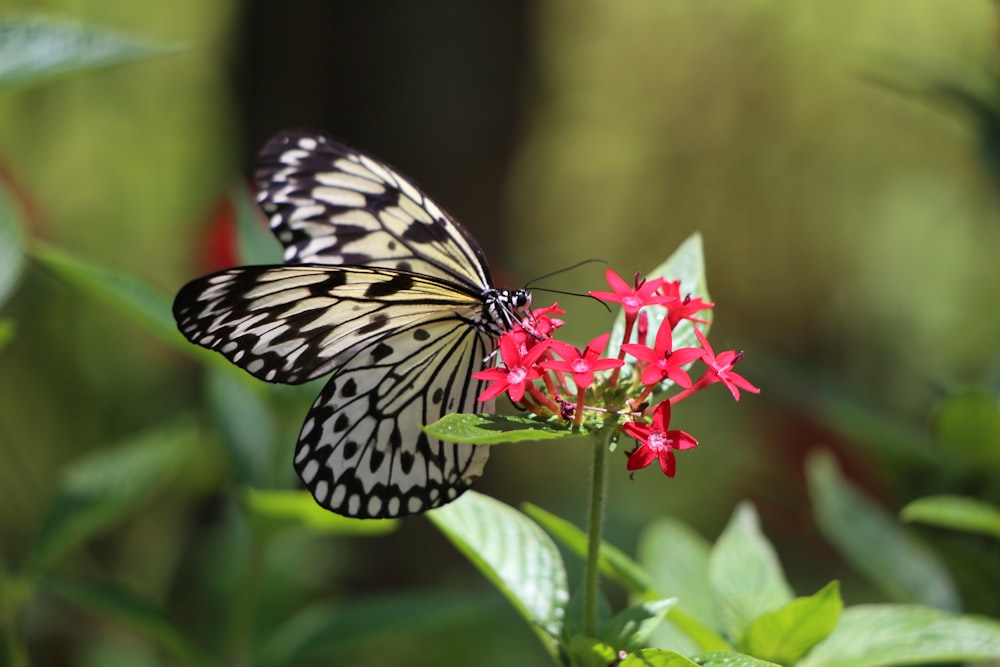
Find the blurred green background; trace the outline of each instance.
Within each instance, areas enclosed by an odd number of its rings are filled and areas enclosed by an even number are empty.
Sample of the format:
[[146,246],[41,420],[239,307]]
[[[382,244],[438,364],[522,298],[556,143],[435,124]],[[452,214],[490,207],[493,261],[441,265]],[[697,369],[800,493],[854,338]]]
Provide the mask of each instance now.
[[[602,257],[623,276],[654,267],[695,230],[702,232],[715,311],[714,347],[747,350],[740,371],[763,390],[733,406],[726,391],[706,392],[675,410],[674,424],[696,435],[702,446],[680,457],[678,479],[613,470],[607,536],[629,552],[650,518],[672,514],[714,537],[739,498],[753,498],[800,592],[811,592],[833,577],[846,578],[845,599],[858,603],[873,594],[820,540],[810,518],[801,461],[814,446],[834,449],[848,473],[891,511],[922,494],[949,491],[998,500],[996,442],[974,442],[953,450],[934,435],[934,412],[947,395],[972,386],[996,392],[1000,229],[1000,103],[997,7],[988,1],[785,0],[574,2],[202,2],[2,1],[0,19],[28,10],[100,26],[178,49],[173,55],[95,71],[0,95],[0,175],[23,211],[30,238],[140,278],[167,295],[213,267],[212,233],[250,174],[257,149],[278,129],[320,128],[399,167],[467,226],[491,257],[495,273],[514,286],[585,258]],[[8,571],[24,568],[66,466],[186,414],[198,424],[197,454],[121,521],[59,564],[68,572],[118,581],[162,605],[182,629],[205,644],[226,643],[225,609],[232,609],[248,549],[247,528],[237,516],[239,490],[209,409],[204,369],[35,262],[2,312],[16,323],[15,336],[0,352],[0,544]],[[251,564],[272,574],[253,596],[251,630],[317,599],[349,604],[403,591],[475,592],[483,601],[478,612],[343,649],[358,664],[464,665],[460,643],[486,651],[492,664],[545,664],[531,632],[427,522],[417,517],[383,537],[286,536]],[[477,488],[514,505],[528,500],[582,524],[590,453],[569,443],[499,448]],[[125,629],[40,596],[23,620],[37,664],[113,664],[108,656],[133,655],[136,664],[158,664],[156,654]],[[274,434],[273,486],[295,489],[290,452],[310,395],[279,391],[273,401],[285,425]],[[609,325],[612,317],[585,299],[558,298],[571,312],[567,336],[580,343]],[[543,281],[549,287],[584,292],[604,286],[601,267],[589,267]],[[1000,613],[990,595],[966,591],[970,611]],[[961,555],[968,546],[927,530],[924,539]]]

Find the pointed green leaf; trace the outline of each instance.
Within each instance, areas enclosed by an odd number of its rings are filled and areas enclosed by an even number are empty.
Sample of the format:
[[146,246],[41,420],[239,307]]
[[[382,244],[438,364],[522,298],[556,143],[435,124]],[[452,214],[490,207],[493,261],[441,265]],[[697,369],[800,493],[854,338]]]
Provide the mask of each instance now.
[[426,592],[370,598],[339,604],[322,603],[306,607],[291,616],[276,628],[260,636],[253,664],[259,667],[281,667],[304,664],[342,664],[331,659],[360,644],[375,642],[379,640],[398,642],[401,632],[417,632],[423,629],[434,629],[482,617],[489,606],[472,597]]
[[760,530],[758,517],[752,505],[742,502],[712,550],[709,562],[709,577],[710,587],[727,635],[736,638],[741,637],[752,621],[761,614],[780,608],[792,599],[792,591],[786,580],[775,550]]
[[649,575],[655,589],[662,595],[677,597],[676,609],[692,616],[708,627],[721,630],[722,622],[713,603],[708,574],[711,544],[690,528],[674,519],[662,518],[649,525],[640,536],[637,553],[640,565]]
[[308,491],[259,490],[248,488],[245,494],[245,502],[252,515],[259,520],[275,523],[280,527],[296,525],[317,533],[351,535],[379,535],[391,532],[398,527],[398,519],[357,519],[341,516],[319,506]]
[[525,516],[505,504],[476,492],[469,491],[456,501],[427,513],[427,517],[487,576],[529,622],[553,657],[559,653],[558,639],[561,635],[566,603],[568,599],[567,576],[558,549],[541,528]]
[[246,485],[265,486],[272,481],[275,456],[276,428],[271,408],[261,397],[260,392],[255,390],[262,386],[248,375],[232,373],[230,369],[212,365],[206,374],[207,394],[212,415],[221,435],[232,471],[238,481]]
[[64,469],[57,493],[45,516],[33,552],[33,564],[36,569],[43,570],[72,548],[108,528],[123,517],[140,509],[145,501],[166,485],[188,462],[201,444],[201,434],[192,422],[182,421],[173,425],[156,428],[108,449],[104,449],[79,461],[70,464]]
[[7,187],[0,183],[0,306],[1,308],[13,292],[23,270],[25,255],[25,227],[22,214]]
[[659,649],[644,649],[631,654],[619,663],[619,667],[702,667],[703,663],[695,662],[684,656],[674,651]]
[[918,499],[902,509],[901,516],[905,521],[916,522],[964,531],[981,533],[1000,538],[1000,508],[990,503],[973,498],[947,495],[939,495]]
[[796,598],[778,610],[767,612],[757,617],[747,630],[741,648],[748,653],[783,665],[796,663],[815,645],[830,634],[835,628],[843,606],[839,593],[839,585],[834,581],[812,596]]
[[532,418],[487,414],[450,414],[431,424],[423,426],[422,430],[429,435],[447,442],[467,443],[481,445],[491,445],[518,442],[570,438],[586,435],[582,432],[574,432],[566,423],[543,421]]
[[835,462],[828,453],[811,456],[807,465],[807,477],[817,523],[826,538],[860,571],[894,600],[919,602],[938,608],[955,610],[960,605],[955,586],[947,570],[931,550],[902,528],[898,522],[880,507],[860,493],[841,477]]
[[150,601],[113,582],[90,583],[64,579],[46,578],[40,582],[46,588],[87,610],[140,632],[170,654],[179,665],[200,665],[205,664],[162,610]]
[[189,352],[196,347],[189,345],[177,331],[172,314],[171,302],[167,297],[144,282],[132,276],[90,263],[50,246],[40,245],[33,250],[33,257],[56,275],[78,289],[106,303],[134,321],[160,340],[185,352]]
[[663,620],[671,606],[675,605],[676,599],[666,599],[646,601],[630,607],[617,614],[602,625],[599,634],[600,639],[617,649],[631,652],[640,648],[646,643],[653,631]]
[[146,39],[139,39],[109,30],[40,15],[22,15],[6,18],[0,22],[0,91],[37,84],[59,76],[175,53],[177,49]]
[[[653,590],[648,577],[641,567],[623,552],[612,545],[602,542],[599,558],[599,567],[604,574],[631,592],[641,595],[658,596]],[[539,507],[529,503],[524,503],[524,512],[536,521],[556,539],[582,558],[586,558],[587,546],[587,535],[580,529],[571,523],[546,511]]]
[[845,609],[835,630],[799,663],[797,667],[877,667],[893,665],[975,662],[1000,659],[1000,622],[987,618],[954,614],[915,605],[861,605]]
[[590,637],[582,635],[576,635],[569,641],[568,650],[572,667],[606,667],[615,663],[618,656],[615,648]]

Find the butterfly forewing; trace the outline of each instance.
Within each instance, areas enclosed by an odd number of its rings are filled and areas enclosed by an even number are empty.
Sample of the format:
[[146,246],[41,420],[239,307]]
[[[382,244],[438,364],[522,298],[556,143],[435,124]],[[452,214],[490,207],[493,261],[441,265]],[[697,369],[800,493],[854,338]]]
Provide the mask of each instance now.
[[256,175],[258,201],[268,217],[270,227],[285,248],[285,262],[290,264],[307,263],[362,265],[399,269],[459,282],[485,289],[492,285],[486,260],[477,243],[458,223],[393,168],[319,134],[304,132],[285,132],[273,138],[262,151]]
[[419,332],[422,325],[441,321],[472,321],[481,315],[482,303],[479,297],[432,278],[368,267],[281,266],[277,267],[241,267],[225,270],[187,284],[175,299],[174,314],[181,332],[192,342],[217,351],[248,372],[264,381],[294,384],[309,381],[337,369],[359,349],[376,347],[392,330],[413,328]]

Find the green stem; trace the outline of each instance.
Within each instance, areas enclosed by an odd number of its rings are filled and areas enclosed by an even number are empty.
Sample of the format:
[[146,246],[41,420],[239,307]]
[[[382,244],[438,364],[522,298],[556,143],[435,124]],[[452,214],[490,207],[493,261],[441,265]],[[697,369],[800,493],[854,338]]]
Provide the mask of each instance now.
[[606,495],[606,463],[608,447],[608,437],[603,437],[594,444],[594,452],[587,531],[588,537],[587,554],[584,567],[584,607],[583,630],[585,635],[592,637],[596,636],[598,619],[599,580],[599,562]]

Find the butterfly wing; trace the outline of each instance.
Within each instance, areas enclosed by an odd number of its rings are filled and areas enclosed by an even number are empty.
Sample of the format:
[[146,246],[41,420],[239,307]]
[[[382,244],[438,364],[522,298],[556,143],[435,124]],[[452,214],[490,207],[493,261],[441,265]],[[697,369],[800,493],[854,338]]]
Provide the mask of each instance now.
[[483,384],[470,376],[481,368],[490,342],[482,332],[453,320],[396,331],[380,343],[393,351],[382,359],[374,350],[361,350],[331,378],[313,405],[299,437],[293,465],[320,505],[342,515],[365,518],[391,517],[419,513],[454,500],[482,473],[489,447],[447,443],[429,437],[418,427],[455,412],[479,412],[487,406],[475,402]]
[[416,338],[428,335],[425,326],[441,321],[456,322],[468,327],[482,316],[482,299],[455,286],[430,277],[370,267],[333,267],[312,265],[240,267],[225,270],[190,282],[179,291],[172,309],[180,330],[191,342],[219,352],[255,377],[269,382],[296,384],[313,380],[340,368],[361,349],[369,348],[374,355],[387,354],[384,339],[394,331],[411,331]]
[[334,372],[306,418],[295,455],[295,467],[320,504],[340,514],[365,518],[397,516],[421,512],[455,499],[481,473],[489,448],[441,442],[425,435],[419,427],[452,412],[479,412],[492,406],[475,401],[483,385],[471,375],[481,369],[493,343],[491,336],[475,324],[482,315],[482,298],[436,278],[371,267],[305,265],[233,268],[193,281],[180,290],[173,308],[180,330],[192,342],[217,351],[258,378],[272,382],[300,383]]
[[404,270],[477,287],[481,291],[492,287],[488,264],[476,240],[417,187],[390,166],[343,145],[322,134],[301,131],[284,132],[271,139],[262,150],[255,176],[258,190],[258,202],[268,216],[271,229],[285,248],[285,261],[289,264],[319,263],[374,266]]

